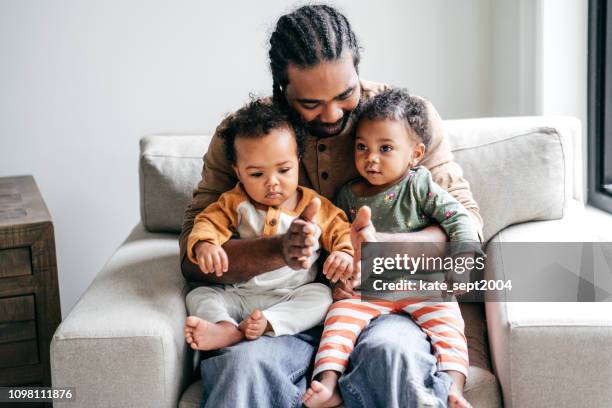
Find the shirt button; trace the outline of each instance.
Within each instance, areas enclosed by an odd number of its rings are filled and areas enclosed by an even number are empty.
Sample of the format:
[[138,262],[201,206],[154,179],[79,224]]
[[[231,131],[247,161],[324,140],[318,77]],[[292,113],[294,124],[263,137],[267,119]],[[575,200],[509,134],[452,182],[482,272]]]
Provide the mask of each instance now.
[[327,180],[329,176],[327,172],[323,172],[321,173],[321,177],[323,180]]
[[271,226],[275,226],[277,224],[277,220],[276,219],[272,219],[269,221],[269,225]]
[[318,151],[320,152],[324,152],[326,149],[326,145],[322,144],[319,144],[318,147]]

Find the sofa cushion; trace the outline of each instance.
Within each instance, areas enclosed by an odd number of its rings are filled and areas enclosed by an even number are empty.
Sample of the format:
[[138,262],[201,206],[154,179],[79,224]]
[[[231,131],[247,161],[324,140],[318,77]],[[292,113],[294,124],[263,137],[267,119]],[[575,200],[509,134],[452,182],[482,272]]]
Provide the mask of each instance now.
[[149,232],[180,232],[185,209],[191,200],[193,189],[200,180],[203,163],[202,158],[208,147],[210,136],[200,136],[187,135],[177,136],[151,135],[140,139],[140,161],[139,165],[141,222]]
[[[484,237],[486,241],[506,226],[527,221],[557,219],[562,216],[565,203],[569,197],[579,194],[572,173],[574,135],[579,133],[579,122],[571,118],[542,118],[512,118],[476,119],[445,121],[445,125],[456,160],[463,168],[465,177],[469,181],[484,220]],[[150,231],[180,232],[184,210],[191,198],[193,189],[201,178],[202,159],[210,140],[209,136],[156,136],[145,136],[141,141],[140,174],[141,202],[141,216],[143,225]]]
[[559,133],[553,128],[540,127],[511,134],[501,134],[461,139],[457,137],[453,138],[455,160],[463,169],[465,178],[469,181],[474,198],[479,205],[484,224],[483,236],[486,241],[507,226],[527,221],[557,219],[562,217],[564,204],[564,171],[563,152]]

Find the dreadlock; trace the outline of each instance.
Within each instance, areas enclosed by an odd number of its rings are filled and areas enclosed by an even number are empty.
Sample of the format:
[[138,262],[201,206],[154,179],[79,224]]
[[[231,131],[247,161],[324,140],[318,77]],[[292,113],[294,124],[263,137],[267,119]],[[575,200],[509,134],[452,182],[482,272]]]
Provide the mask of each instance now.
[[288,83],[287,68],[290,62],[302,68],[312,67],[322,61],[332,61],[339,58],[346,48],[352,53],[354,66],[357,71],[360,58],[360,48],[356,37],[352,30],[346,17],[335,9],[326,5],[307,5],[280,17],[270,39],[269,57],[273,80],[273,101],[286,110],[287,104],[283,92]]

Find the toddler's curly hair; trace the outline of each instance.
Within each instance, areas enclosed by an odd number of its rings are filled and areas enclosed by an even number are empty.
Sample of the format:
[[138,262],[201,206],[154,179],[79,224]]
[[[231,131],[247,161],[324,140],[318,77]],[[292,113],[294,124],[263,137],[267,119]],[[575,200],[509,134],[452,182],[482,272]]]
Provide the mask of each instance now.
[[256,98],[252,96],[250,102],[245,105],[240,109],[227,117],[219,135],[223,140],[227,159],[233,164],[236,164],[235,140],[239,138],[261,138],[267,135],[271,130],[287,127],[295,137],[297,145],[297,151],[298,159],[302,157],[304,150],[304,138],[303,133],[292,125],[287,114],[268,98]]
[[357,116],[358,120],[365,119],[374,120],[387,119],[401,121],[414,131],[426,148],[428,148],[431,141],[431,133],[429,126],[427,107],[423,99],[409,94],[407,90],[399,88],[389,88],[374,96],[364,101],[360,104],[357,110]]

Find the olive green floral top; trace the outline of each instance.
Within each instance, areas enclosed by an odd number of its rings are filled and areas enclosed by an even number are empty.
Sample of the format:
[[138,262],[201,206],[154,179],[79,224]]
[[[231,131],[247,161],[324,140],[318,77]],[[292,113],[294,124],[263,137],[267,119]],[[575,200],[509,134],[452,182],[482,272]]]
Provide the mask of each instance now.
[[359,208],[366,205],[372,209],[372,222],[377,231],[394,233],[403,232],[414,232],[422,229],[436,222],[444,229],[451,242],[479,242],[477,230],[467,210],[449,193],[433,181],[430,173],[425,167],[419,166],[410,170],[406,177],[386,191],[367,197],[357,197],[350,189],[355,180],[344,185],[336,197],[337,206],[346,212],[352,223]]

